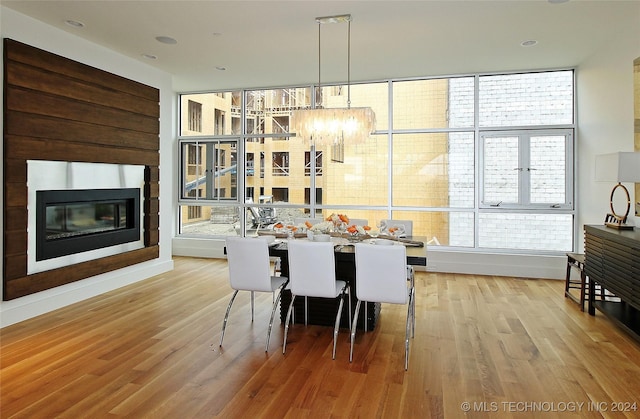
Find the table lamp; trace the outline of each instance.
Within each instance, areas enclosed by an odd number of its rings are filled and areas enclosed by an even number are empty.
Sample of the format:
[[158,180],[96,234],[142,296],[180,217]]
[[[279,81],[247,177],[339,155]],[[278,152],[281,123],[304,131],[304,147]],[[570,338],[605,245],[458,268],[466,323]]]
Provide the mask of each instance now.
[[[640,182],[640,152],[620,152],[609,154],[597,155],[595,169],[596,181],[611,181],[618,182],[611,191],[610,200],[610,205],[611,213],[607,214],[605,221],[605,225],[611,228],[632,230],[634,226],[625,224],[631,207],[631,201],[628,189],[621,182]],[[627,205],[624,215],[616,213],[614,206],[614,194],[618,189],[626,195]]]

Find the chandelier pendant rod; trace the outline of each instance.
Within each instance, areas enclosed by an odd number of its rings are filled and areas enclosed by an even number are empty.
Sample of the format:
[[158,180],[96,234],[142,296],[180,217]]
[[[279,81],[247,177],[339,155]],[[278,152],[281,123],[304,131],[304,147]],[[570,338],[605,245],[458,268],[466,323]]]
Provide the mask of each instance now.
[[[319,93],[321,93],[321,27],[322,23],[318,19],[318,84],[317,88]],[[317,107],[317,103],[318,95],[315,94],[315,88],[314,91],[314,108]]]
[[348,22],[348,35],[347,56],[348,54],[347,61],[347,90],[348,88],[347,94],[348,92],[347,101],[347,107],[349,110],[351,106],[350,93],[350,57],[351,35],[351,19],[349,19]]

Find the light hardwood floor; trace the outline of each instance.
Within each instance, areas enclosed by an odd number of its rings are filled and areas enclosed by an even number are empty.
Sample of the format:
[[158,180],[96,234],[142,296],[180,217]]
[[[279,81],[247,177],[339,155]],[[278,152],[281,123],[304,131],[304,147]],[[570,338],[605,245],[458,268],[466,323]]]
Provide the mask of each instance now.
[[417,334],[411,343],[409,372],[403,370],[404,307],[384,304],[381,320],[375,332],[357,334],[353,364],[348,363],[348,331],[341,330],[335,362],[331,358],[332,328],[295,325],[290,330],[286,356],[282,354],[282,325],[275,326],[268,354],[264,349],[271,295],[257,293],[255,322],[249,322],[249,293],[240,294],[233,308],[222,350],[218,346],[221,324],[230,294],[225,260],[177,257],[173,271],[1,330],[1,418],[110,417],[159,418],[326,418],[449,418],[468,417],[525,418],[640,417],[640,411],[612,412],[617,408],[640,408],[640,344],[613,325],[600,313],[592,318],[563,296],[562,281],[417,272]]

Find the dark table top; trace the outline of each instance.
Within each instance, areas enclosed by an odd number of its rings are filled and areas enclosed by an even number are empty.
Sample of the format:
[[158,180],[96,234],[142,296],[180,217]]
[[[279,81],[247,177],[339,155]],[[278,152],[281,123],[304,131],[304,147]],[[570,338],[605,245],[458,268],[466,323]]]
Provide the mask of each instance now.
[[[405,245],[407,256],[407,264],[417,266],[427,266],[427,238],[414,236],[407,239],[411,239],[409,243],[397,242],[393,245]],[[336,260],[354,260],[354,254],[355,250],[354,243],[348,241],[347,239],[334,237],[330,240],[334,243],[334,247],[336,254]],[[287,239],[276,239],[270,246],[269,252],[272,256],[287,257]],[[304,238],[297,238],[296,240],[308,240]],[[420,242],[423,246],[418,246],[416,242]]]

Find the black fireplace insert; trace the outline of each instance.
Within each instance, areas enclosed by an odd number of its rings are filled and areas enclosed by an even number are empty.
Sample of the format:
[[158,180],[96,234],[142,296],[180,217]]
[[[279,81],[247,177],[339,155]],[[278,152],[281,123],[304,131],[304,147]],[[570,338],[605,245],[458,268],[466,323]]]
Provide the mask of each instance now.
[[88,189],[36,191],[36,261],[45,260],[140,240],[140,188],[120,188],[118,189]]

